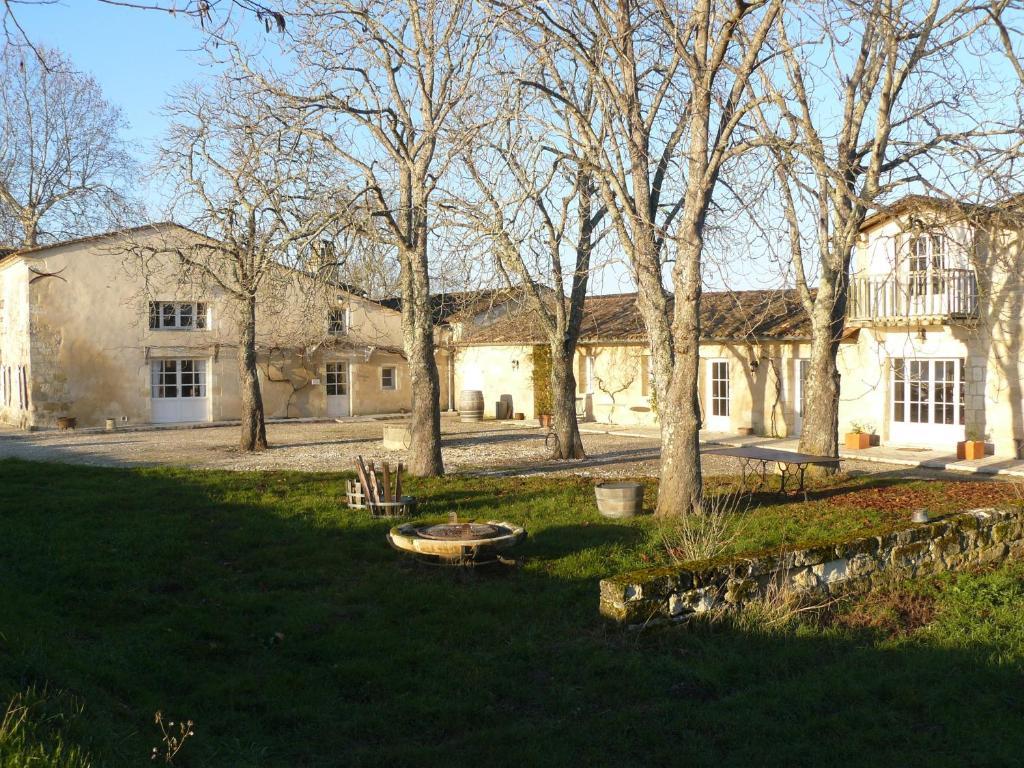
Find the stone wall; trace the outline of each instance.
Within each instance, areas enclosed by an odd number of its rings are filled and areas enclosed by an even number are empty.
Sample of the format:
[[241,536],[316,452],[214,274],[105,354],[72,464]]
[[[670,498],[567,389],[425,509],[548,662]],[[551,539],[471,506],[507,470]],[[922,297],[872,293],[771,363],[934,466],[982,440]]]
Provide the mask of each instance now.
[[680,620],[715,609],[743,607],[746,603],[764,597],[770,585],[778,585],[798,598],[815,599],[870,590],[876,579],[925,575],[975,564],[992,563],[1024,555],[1024,509],[1006,511],[979,509],[891,533],[772,555],[739,558],[725,563],[645,569],[602,580],[600,587],[600,611],[606,618],[632,625],[653,621]]

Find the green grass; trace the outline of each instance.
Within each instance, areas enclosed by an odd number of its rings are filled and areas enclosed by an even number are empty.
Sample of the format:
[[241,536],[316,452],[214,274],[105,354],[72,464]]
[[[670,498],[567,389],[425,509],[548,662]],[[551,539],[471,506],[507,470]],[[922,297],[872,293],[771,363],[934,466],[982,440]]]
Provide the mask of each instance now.
[[[605,625],[597,615],[597,580],[661,558],[657,525],[650,517],[615,525],[597,517],[588,482],[559,479],[449,479],[411,482],[426,519],[441,519],[451,510],[473,520],[504,519],[527,526],[526,564],[519,570],[469,575],[411,564],[385,546],[387,524],[340,508],[343,475],[106,469],[0,461],[0,713],[12,698],[29,713],[21,727],[0,735],[0,766],[85,766],[126,766],[146,764],[161,738],[152,715],[195,720],[195,734],[174,761],[177,766],[540,765],[793,765],[840,761],[845,765],[1003,765],[1017,762],[1024,745],[1024,571],[1020,566],[918,584],[935,607],[925,626],[895,633],[887,621],[810,621],[766,631],[739,623],[635,633]],[[967,485],[863,479],[821,486],[811,503],[764,503],[745,516],[736,550],[815,542],[890,528],[907,516],[897,499],[929,503],[935,513],[955,510]]]

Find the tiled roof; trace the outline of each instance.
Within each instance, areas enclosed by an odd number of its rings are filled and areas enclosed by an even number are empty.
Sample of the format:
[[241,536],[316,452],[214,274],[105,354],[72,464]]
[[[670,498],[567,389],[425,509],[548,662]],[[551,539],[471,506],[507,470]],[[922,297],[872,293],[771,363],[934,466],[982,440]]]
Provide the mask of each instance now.
[[[447,292],[431,295],[431,306],[434,323],[438,325],[446,323],[463,315],[483,311],[510,301],[516,302],[521,301],[522,292],[505,288]],[[403,303],[400,296],[379,300],[382,305],[400,312]]]
[[10,255],[16,255],[20,256],[33,255],[51,249],[97,241],[120,235],[172,227],[192,231],[182,225],[167,221],[144,224],[139,226],[124,228],[97,234],[56,242],[27,247],[0,247],[0,258]]
[[[795,290],[754,290],[747,291],[706,292],[702,294],[701,309],[702,338],[709,340],[802,340],[810,338],[810,324]],[[579,343],[621,342],[644,342],[646,338],[643,322],[636,304],[636,293],[587,297],[585,305]],[[546,342],[546,338],[527,307],[521,305],[490,324],[471,330],[462,338],[461,343],[471,345],[533,344]]]
[[875,211],[866,217],[861,227],[862,231],[869,229],[879,223],[908,212],[921,211],[927,209],[936,210],[949,214],[951,219],[1006,217],[1018,222],[1024,211],[1024,195],[1012,195],[994,203],[979,203],[919,194],[909,194],[886,205],[879,205]]

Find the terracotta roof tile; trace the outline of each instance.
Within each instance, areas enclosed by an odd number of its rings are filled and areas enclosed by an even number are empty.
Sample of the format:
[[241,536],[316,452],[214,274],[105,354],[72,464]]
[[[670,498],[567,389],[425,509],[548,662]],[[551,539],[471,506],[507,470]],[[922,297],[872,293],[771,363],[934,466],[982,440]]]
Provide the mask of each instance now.
[[[810,325],[796,292],[792,290],[754,290],[750,291],[707,292],[702,295],[701,309],[702,337],[707,340],[804,340],[810,338]],[[644,342],[646,338],[642,319],[636,304],[636,293],[587,297],[580,335],[580,343],[616,342]],[[527,307],[521,305],[490,324],[473,330],[464,336],[460,343],[470,345],[537,344],[547,340]]]

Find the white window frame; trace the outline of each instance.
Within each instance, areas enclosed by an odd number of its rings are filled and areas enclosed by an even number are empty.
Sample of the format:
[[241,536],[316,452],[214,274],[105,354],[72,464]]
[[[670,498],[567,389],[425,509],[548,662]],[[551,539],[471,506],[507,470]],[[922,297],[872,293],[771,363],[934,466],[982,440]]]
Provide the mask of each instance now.
[[347,362],[341,361],[332,361],[325,364],[325,374],[324,381],[326,394],[330,397],[347,397],[349,393],[349,366]]
[[[149,330],[154,331],[183,331],[188,332],[209,330],[212,323],[210,302],[204,301],[181,302],[177,301],[150,301],[149,306]],[[188,324],[183,326],[182,321],[185,317],[189,318]]]
[[595,388],[595,356],[590,354],[583,355],[583,378],[581,394],[594,394]]
[[[151,364],[151,398],[161,400],[171,399],[178,400],[193,400],[206,398],[208,391],[208,369],[205,358],[168,358],[153,360]],[[181,394],[187,387],[194,393],[187,396]],[[174,394],[167,394],[173,388]],[[170,370],[168,364],[174,364]]]
[[[328,335],[335,336],[343,336],[348,335],[350,327],[350,313],[348,308],[335,308],[328,311],[327,329]],[[336,316],[340,318],[341,329],[337,328]]]
[[18,378],[19,408],[22,410],[28,410],[30,403],[30,399],[27,372],[27,367],[23,365],[18,366]]
[[966,362],[964,358],[893,358],[890,368],[890,420],[896,424],[907,425],[962,426],[965,422],[965,372]]
[[[731,394],[730,365],[728,360],[723,359],[709,360],[709,385],[710,417],[728,419],[731,415]],[[725,390],[724,396],[721,391],[721,386],[724,382]],[[724,377],[717,375],[724,367]],[[716,384],[720,385],[716,393]]]
[[809,375],[810,360],[806,358],[798,358],[795,362],[795,382],[797,390],[795,407],[798,418],[802,420],[806,414],[806,386]]
[[943,233],[923,233],[911,237],[909,242],[908,259],[908,295],[911,297],[943,294],[946,290],[946,271],[949,267],[949,238]]
[[[396,366],[381,366],[380,371],[380,385],[382,391],[394,391],[398,389],[398,371]],[[391,380],[390,385],[385,385],[385,371],[391,371]]]

